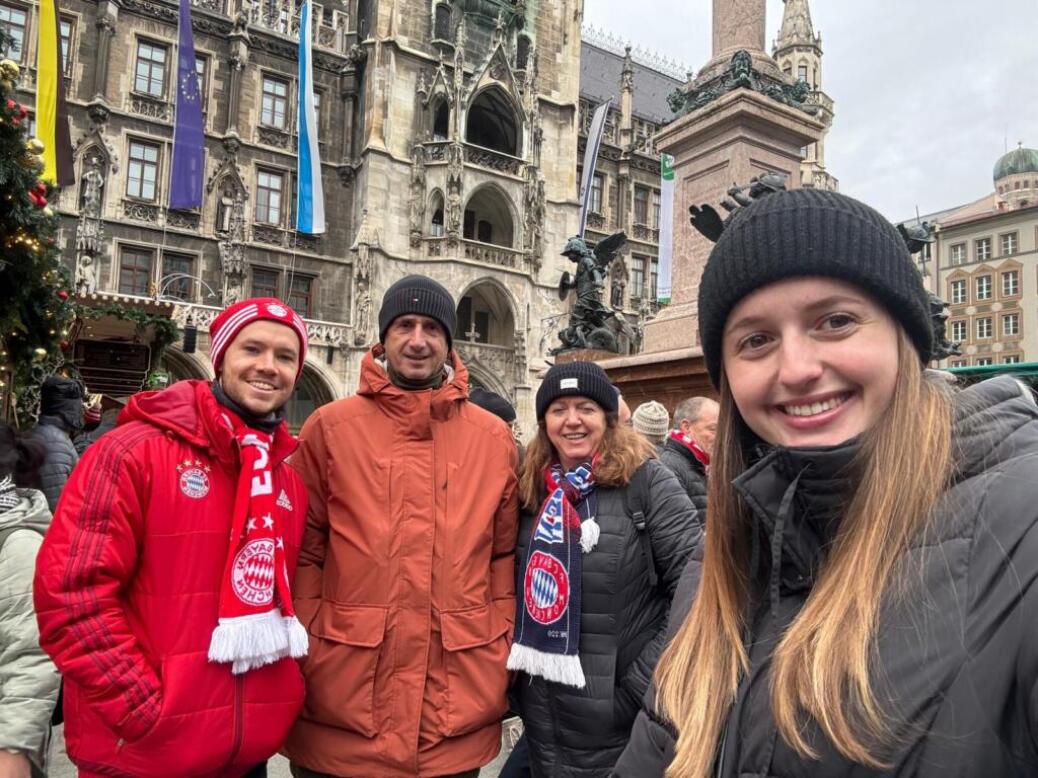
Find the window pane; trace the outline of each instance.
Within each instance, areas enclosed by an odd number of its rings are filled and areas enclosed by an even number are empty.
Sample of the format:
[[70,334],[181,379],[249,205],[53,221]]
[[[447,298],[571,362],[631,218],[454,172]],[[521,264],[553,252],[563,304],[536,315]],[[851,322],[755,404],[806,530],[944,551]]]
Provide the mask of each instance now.
[[1002,255],[1011,255],[1016,253],[1017,249],[1017,233],[1012,233],[1001,236],[1001,251]]
[[1002,274],[1002,296],[1014,296],[1018,294],[1019,290],[1019,280],[1018,271],[1008,271]]
[[174,297],[184,300],[192,300],[194,258],[192,255],[180,254],[167,252],[163,254],[162,273],[159,284],[159,293],[163,296]]
[[287,125],[287,105],[288,83],[279,79],[264,76],[263,83],[263,90],[261,108],[261,124],[279,129],[285,129]]
[[71,20],[65,19],[61,19],[59,23],[60,27],[60,35],[62,63],[64,67],[63,72],[67,76],[71,71],[71,64],[70,59],[73,25]]
[[594,213],[601,214],[602,210],[603,177],[598,174],[594,174],[592,182],[591,201],[589,205],[589,210]]
[[309,277],[292,276],[289,284],[289,288],[286,302],[302,316],[311,316],[311,294],[313,279]]
[[127,184],[127,196],[151,201],[155,199],[158,169],[158,147],[153,145],[139,142],[131,142],[130,147]]
[[11,43],[3,52],[3,56],[19,62],[22,60],[26,27],[26,12],[22,9],[5,5],[0,5],[0,25],[13,39]]
[[951,283],[951,292],[950,296],[952,304],[962,304],[966,302],[966,284],[965,280],[957,280],[952,282]]
[[634,222],[637,224],[647,224],[648,214],[648,200],[649,194],[647,189],[642,187],[636,187],[634,197]]
[[255,297],[278,297],[278,278],[279,274],[277,271],[254,268],[252,272],[252,295]]
[[260,170],[257,175],[256,221],[268,224],[280,224],[281,218],[283,182],[283,174]]
[[976,279],[976,299],[979,300],[989,299],[991,296],[991,276],[981,276]]
[[119,289],[120,294],[139,295],[148,295],[151,278],[153,256],[150,251],[132,248],[123,248],[120,258]]
[[139,40],[137,51],[137,58],[134,87],[135,91],[154,97],[162,97],[164,93],[166,57],[167,53],[166,47]]
[[976,257],[977,261],[984,261],[991,258],[991,242],[989,238],[985,238],[976,241]]

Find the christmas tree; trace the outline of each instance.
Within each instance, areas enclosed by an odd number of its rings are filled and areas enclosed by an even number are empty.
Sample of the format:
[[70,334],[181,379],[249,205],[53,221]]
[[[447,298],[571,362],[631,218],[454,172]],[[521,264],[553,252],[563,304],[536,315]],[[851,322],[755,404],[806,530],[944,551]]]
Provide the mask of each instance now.
[[48,203],[55,191],[39,178],[44,166],[42,141],[27,136],[28,111],[16,98],[15,85],[19,76],[19,66],[10,59],[0,62],[0,241],[4,247],[0,259],[0,393],[13,399],[18,422],[22,425],[31,424],[37,413],[40,384],[49,375],[72,367],[65,362],[75,312],[68,290],[68,273],[62,265],[56,240],[57,216]]

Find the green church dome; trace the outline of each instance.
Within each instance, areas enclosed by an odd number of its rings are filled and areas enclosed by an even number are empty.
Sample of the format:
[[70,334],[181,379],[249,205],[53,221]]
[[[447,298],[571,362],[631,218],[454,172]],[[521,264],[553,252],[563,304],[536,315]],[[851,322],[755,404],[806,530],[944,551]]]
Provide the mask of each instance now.
[[1012,175],[1024,173],[1038,173],[1038,150],[1021,147],[1014,150],[1002,156],[995,164],[993,175],[995,181],[999,180]]

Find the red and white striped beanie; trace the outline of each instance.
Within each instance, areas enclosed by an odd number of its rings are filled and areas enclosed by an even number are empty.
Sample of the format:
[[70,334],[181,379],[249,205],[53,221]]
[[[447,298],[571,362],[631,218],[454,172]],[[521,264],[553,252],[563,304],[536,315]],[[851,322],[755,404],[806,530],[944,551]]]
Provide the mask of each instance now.
[[295,332],[300,343],[298,376],[302,370],[307,348],[308,338],[307,326],[301,317],[289,306],[276,298],[251,298],[239,302],[228,307],[215,318],[210,326],[210,354],[214,369],[218,373],[226,350],[243,327],[256,321],[263,320],[274,321],[289,327]]

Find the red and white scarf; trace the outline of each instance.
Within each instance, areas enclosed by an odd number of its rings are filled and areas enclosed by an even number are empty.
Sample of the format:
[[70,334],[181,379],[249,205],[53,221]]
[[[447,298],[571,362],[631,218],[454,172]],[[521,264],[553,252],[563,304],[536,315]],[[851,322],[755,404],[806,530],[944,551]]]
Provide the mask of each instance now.
[[704,467],[704,469],[709,470],[710,460],[710,455],[704,450],[693,440],[687,437],[679,430],[672,430],[670,434],[670,438],[681,444],[691,451],[693,455]]
[[228,557],[221,586],[218,624],[212,634],[208,657],[211,662],[232,663],[232,673],[239,674],[284,658],[305,656],[308,648],[308,636],[293,609],[286,559],[274,489],[270,454],[272,436],[248,427],[232,414],[223,414],[232,430],[239,449],[241,468],[235,498]]

